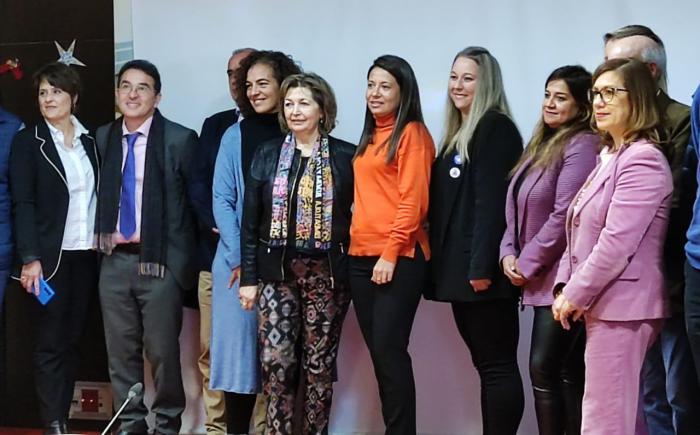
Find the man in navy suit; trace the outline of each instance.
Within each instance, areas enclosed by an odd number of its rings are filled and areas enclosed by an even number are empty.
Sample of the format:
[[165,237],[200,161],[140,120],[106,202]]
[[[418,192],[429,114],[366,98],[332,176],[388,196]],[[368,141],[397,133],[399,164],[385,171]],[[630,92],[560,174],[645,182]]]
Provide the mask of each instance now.
[[[190,189],[191,202],[197,217],[199,241],[198,247],[199,273],[198,291],[200,314],[200,354],[198,362],[203,379],[203,395],[207,419],[205,425],[208,433],[226,433],[224,392],[209,390],[210,365],[211,303],[212,283],[211,268],[218,241],[218,233],[212,211],[212,185],[215,163],[222,136],[229,127],[241,119],[240,112],[237,107],[232,109],[216,113],[205,120],[202,126],[198,151],[193,159],[192,182]],[[236,96],[234,72],[246,56],[254,51],[251,47],[234,50],[228,61],[227,71],[229,91],[234,103],[247,96]]]

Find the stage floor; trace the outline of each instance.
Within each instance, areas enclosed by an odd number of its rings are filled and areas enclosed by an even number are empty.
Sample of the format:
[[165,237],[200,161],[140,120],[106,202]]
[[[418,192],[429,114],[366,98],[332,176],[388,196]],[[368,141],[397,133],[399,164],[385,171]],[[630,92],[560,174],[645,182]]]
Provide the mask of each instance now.
[[[43,435],[43,429],[16,428],[10,428],[0,427],[0,435]],[[74,434],[91,435],[96,435],[101,432],[82,431],[78,431]]]

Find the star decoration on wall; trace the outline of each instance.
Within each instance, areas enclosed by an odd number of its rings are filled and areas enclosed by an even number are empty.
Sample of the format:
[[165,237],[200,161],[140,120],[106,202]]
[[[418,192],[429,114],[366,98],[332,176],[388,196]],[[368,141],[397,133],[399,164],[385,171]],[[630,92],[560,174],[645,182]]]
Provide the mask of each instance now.
[[73,53],[75,48],[76,40],[74,39],[68,49],[66,50],[56,41],[54,41],[59,54],[59,59],[56,61],[68,65],[76,65],[85,67],[86,65],[78,59],[74,57]]

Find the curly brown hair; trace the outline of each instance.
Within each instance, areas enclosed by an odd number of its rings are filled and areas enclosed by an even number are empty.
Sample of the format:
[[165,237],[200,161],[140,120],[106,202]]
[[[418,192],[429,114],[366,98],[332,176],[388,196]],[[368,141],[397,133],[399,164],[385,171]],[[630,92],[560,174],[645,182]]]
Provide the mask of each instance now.
[[279,87],[287,76],[302,73],[301,69],[292,58],[292,57],[284,53],[277,51],[262,50],[254,52],[250,54],[242,60],[240,66],[235,70],[236,80],[236,93],[241,96],[241,100],[239,108],[245,117],[252,116],[256,112],[247,98],[242,98],[246,95],[247,85],[247,79],[248,71],[256,64],[261,63],[269,66],[272,70]]

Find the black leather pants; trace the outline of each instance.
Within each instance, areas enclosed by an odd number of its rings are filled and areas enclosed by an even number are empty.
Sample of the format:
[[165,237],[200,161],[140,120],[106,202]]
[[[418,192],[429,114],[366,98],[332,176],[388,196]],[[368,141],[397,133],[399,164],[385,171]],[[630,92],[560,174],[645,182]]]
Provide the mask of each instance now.
[[569,332],[562,328],[559,322],[554,321],[550,306],[534,307],[534,317],[530,357],[530,373],[533,389],[538,426],[540,435],[579,435],[581,428],[581,407],[584,383],[584,364],[585,334],[583,322],[574,322]]

